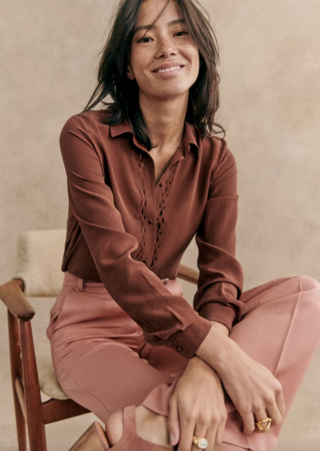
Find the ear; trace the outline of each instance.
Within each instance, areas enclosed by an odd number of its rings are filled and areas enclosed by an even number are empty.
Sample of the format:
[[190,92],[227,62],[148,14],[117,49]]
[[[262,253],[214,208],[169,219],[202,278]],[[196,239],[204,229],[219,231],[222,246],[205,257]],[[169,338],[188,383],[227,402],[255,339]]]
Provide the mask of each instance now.
[[133,81],[135,79],[134,74],[132,68],[130,64],[128,64],[127,69],[127,77],[131,80]]

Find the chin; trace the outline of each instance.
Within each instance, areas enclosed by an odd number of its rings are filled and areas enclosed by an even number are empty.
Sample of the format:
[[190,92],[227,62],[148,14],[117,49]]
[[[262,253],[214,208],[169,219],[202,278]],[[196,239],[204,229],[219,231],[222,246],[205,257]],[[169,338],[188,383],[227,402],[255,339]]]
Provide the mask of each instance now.
[[176,86],[163,86],[162,90],[160,87],[156,90],[148,93],[150,97],[158,98],[163,100],[165,98],[171,98],[189,96],[189,91],[191,86],[186,87]]

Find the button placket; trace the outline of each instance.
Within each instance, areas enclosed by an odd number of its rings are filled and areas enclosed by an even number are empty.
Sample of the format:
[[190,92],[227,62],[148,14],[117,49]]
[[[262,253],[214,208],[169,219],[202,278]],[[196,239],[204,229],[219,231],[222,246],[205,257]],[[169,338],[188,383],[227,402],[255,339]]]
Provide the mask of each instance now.
[[139,247],[136,259],[141,261],[141,259],[144,263],[148,263],[147,262],[144,257],[146,244],[146,228],[145,224],[146,216],[147,203],[145,185],[144,186],[143,170],[144,164],[142,160],[142,154],[140,151],[138,158],[138,169],[140,188],[140,209],[139,213],[140,229],[140,240]]
[[156,233],[155,227],[156,209],[156,201],[155,186],[152,180],[154,180],[154,167],[152,157],[146,152],[142,152],[141,156],[140,156],[142,164],[141,171],[141,176],[143,179],[145,205],[143,217],[144,227],[143,231],[145,242],[143,252],[143,261],[151,270],[151,265],[154,249],[154,245]]
[[154,251],[151,263],[151,268],[154,269],[158,258],[158,249],[160,248],[163,231],[163,226],[165,222],[165,218],[166,202],[170,192],[173,180],[174,175],[176,170],[177,164],[173,164],[175,165],[170,165],[169,169],[165,170],[166,177],[164,180],[162,179],[158,186],[161,190],[161,194],[160,199],[158,206],[158,211],[156,225],[156,235],[155,242]]
[[169,194],[178,163],[184,156],[181,149],[179,153],[178,150],[169,165],[166,169],[157,185],[154,184],[155,176],[155,171],[154,162],[151,156],[145,151],[139,153],[139,175],[141,186],[140,223],[141,241],[137,258],[147,264],[150,269],[154,269],[158,258],[158,250],[160,246],[163,232],[163,227],[165,220],[166,201]]

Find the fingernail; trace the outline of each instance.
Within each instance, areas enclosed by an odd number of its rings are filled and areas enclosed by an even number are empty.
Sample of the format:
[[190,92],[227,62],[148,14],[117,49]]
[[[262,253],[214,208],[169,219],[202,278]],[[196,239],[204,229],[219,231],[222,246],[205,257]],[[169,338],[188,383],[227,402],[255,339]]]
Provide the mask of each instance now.
[[175,445],[175,435],[174,434],[170,434],[170,443],[172,446]]

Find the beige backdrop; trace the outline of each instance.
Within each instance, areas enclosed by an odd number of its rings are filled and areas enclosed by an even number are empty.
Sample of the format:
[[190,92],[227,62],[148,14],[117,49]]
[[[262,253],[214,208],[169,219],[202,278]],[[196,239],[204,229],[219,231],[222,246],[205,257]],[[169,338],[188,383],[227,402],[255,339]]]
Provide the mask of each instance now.
[[[240,213],[238,231],[238,256],[244,267],[247,287],[281,276],[306,273],[319,278],[320,184],[319,170],[320,163],[318,119],[320,115],[320,29],[319,24],[320,4],[319,0],[276,0],[265,2],[253,0],[226,0],[222,1],[203,0],[202,4],[209,12],[218,36],[221,50],[221,107],[219,118],[227,130],[227,140],[237,159],[239,172]],[[22,230],[65,227],[67,205],[64,173],[58,147],[59,132],[66,119],[83,108],[94,86],[98,55],[104,41],[106,24],[111,14],[113,0],[0,0],[1,53],[0,76],[1,99],[0,106],[1,145],[0,176],[0,243],[1,249],[0,282],[10,276],[14,261],[13,250],[17,233]],[[187,254],[189,262],[195,259],[195,248]]]
[[[218,118],[227,130],[227,140],[237,159],[239,174],[240,213],[238,231],[238,257],[244,267],[246,288],[277,277],[306,273],[320,279],[319,245],[320,227],[320,151],[320,129],[318,125],[320,114],[320,0],[272,0],[268,1],[246,0],[202,0],[202,4],[209,12],[220,43],[221,57],[221,108]],[[0,284],[9,278],[13,270],[15,241],[19,231],[65,227],[67,207],[65,179],[58,146],[59,133],[66,119],[84,107],[94,86],[99,53],[105,38],[105,30],[114,2],[110,0],[0,0],[0,100],[1,157],[0,164]],[[185,260],[191,264],[196,265],[196,249],[191,245]],[[1,325],[4,329],[4,309],[0,308]]]

